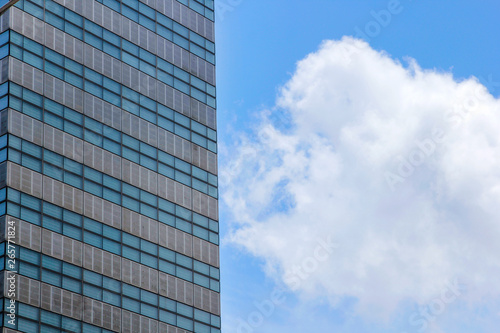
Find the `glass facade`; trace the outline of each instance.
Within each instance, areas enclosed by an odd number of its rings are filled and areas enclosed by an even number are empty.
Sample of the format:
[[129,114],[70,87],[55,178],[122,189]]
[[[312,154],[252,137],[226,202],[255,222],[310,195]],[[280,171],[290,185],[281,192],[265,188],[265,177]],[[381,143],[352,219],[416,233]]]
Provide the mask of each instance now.
[[3,282],[0,324],[4,332],[187,332],[220,333],[220,295],[215,65],[214,22],[214,0],[20,0],[0,16],[0,275]]

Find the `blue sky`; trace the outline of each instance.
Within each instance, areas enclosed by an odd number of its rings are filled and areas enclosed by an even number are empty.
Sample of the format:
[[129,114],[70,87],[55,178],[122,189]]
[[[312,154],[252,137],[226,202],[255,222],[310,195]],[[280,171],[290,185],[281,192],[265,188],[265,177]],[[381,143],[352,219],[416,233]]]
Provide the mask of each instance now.
[[[500,235],[497,225],[500,181],[498,173],[500,146],[498,141],[500,77],[498,19],[500,4],[494,1],[437,1],[231,0],[216,0],[218,135],[220,147],[221,198],[220,202],[223,331],[233,332],[496,332],[500,321],[499,286],[485,276],[500,272],[500,261],[490,255],[498,252],[496,237]],[[328,248],[329,236],[336,245]],[[293,272],[293,267],[303,268],[301,273]],[[365,40],[345,39],[348,35]]]

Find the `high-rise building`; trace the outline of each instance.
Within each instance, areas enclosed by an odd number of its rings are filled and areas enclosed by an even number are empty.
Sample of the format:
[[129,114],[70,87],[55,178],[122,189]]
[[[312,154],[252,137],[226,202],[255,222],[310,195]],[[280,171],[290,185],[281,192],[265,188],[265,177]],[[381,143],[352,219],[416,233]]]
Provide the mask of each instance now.
[[[214,0],[20,0],[0,16],[0,271],[2,311],[0,321],[2,332],[123,332],[220,333],[220,300],[215,79]],[[0,6],[9,5],[10,1],[0,0]]]

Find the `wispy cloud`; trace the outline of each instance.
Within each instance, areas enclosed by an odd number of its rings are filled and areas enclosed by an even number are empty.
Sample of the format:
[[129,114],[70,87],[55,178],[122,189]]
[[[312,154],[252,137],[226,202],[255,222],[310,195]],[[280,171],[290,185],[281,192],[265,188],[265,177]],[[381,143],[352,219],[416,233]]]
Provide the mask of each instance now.
[[[491,281],[490,277],[499,275],[500,228],[498,208],[500,204],[500,103],[474,78],[458,81],[449,73],[421,69],[412,58],[404,65],[383,52],[376,51],[360,40],[345,38],[340,41],[325,41],[319,50],[298,63],[295,73],[279,94],[276,107],[265,112],[254,134],[240,137],[239,142],[227,150],[231,160],[221,171],[224,208],[231,211],[234,221],[230,241],[242,246],[253,254],[266,260],[267,273],[301,295],[326,298],[334,307],[349,297],[357,300],[356,312],[361,315],[387,319],[404,302],[412,301],[424,306],[441,294],[445,283],[457,278],[468,287],[468,292],[460,295],[460,300],[479,304],[483,298],[496,298],[500,293],[500,285]],[[299,285],[286,277],[287,273],[304,263],[324,236],[331,235],[339,247]]]

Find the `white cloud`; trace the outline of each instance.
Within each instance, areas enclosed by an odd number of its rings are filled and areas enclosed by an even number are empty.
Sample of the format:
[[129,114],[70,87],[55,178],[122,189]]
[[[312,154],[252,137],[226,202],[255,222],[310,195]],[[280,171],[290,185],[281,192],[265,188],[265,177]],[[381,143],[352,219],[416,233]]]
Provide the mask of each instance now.
[[[269,273],[303,295],[310,297],[327,296],[333,305],[348,296],[359,299],[358,312],[385,315],[392,313],[401,302],[411,300],[424,304],[441,293],[447,281],[457,278],[469,288],[462,298],[472,302],[486,296],[499,296],[500,288],[490,277],[500,276],[500,212],[500,103],[474,78],[457,82],[449,73],[421,69],[412,59],[406,67],[385,53],[376,51],[360,40],[345,38],[340,41],[326,41],[317,51],[298,63],[295,73],[279,94],[275,114],[284,111],[290,121],[286,129],[264,116],[254,136],[244,137],[228,151],[229,162],[221,171],[224,209],[230,210],[235,222],[229,241],[241,245],[253,254],[266,260]],[[302,268],[309,258],[314,258],[314,249],[325,236],[332,236],[340,245],[327,259],[318,261],[319,266],[311,268],[300,282],[286,277],[297,266]]]

